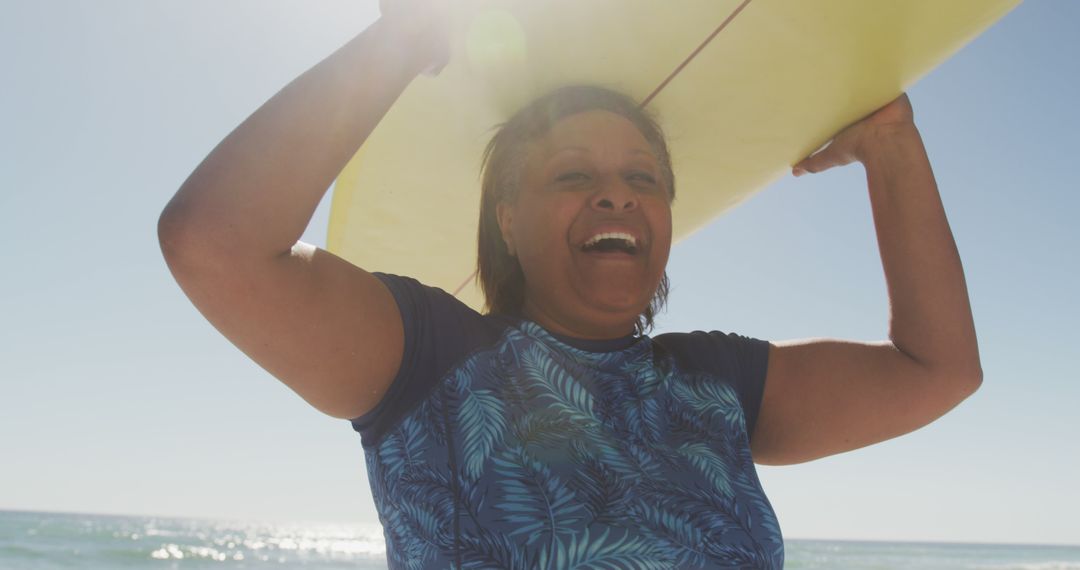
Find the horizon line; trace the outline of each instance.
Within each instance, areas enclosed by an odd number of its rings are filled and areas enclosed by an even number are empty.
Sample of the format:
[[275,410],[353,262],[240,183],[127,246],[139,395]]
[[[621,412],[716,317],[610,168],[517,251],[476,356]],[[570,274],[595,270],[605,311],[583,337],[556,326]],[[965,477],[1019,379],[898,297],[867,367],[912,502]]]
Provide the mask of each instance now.
[[[365,522],[357,521],[347,522],[323,520],[319,521],[299,519],[287,520],[267,518],[247,518],[216,516],[168,515],[154,514],[113,513],[76,511],[41,510],[0,507],[0,514],[9,513],[86,516],[122,518],[151,518],[242,523],[290,524],[305,525],[335,525],[382,526],[379,522]],[[999,542],[966,540],[958,541],[926,539],[839,538],[799,537],[783,535],[784,542],[832,542],[877,543],[927,545],[1029,547],[1051,547],[1080,548],[1080,543]]]

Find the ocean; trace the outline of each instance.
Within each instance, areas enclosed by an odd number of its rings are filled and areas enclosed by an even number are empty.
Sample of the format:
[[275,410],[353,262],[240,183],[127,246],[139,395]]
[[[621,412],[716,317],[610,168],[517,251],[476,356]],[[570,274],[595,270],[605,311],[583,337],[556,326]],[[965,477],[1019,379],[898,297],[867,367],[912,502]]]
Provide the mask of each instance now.
[[[351,569],[355,570],[386,569],[381,529],[376,526],[321,524],[273,524],[173,518],[0,511],[0,570],[54,570],[75,568],[93,570],[150,569],[268,569],[301,568],[309,570]],[[786,543],[786,569],[881,570],[1080,570],[1080,546],[1055,546],[882,542],[788,539]]]

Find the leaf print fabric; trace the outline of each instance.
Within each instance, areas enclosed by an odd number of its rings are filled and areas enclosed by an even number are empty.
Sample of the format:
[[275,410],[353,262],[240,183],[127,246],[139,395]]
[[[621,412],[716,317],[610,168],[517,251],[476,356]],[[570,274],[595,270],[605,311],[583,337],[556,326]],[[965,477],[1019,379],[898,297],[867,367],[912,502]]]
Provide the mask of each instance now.
[[768,343],[721,333],[695,333],[588,343],[557,337],[530,321],[480,316],[444,293],[406,278],[378,275],[392,290],[404,319],[409,357],[383,402],[370,413],[352,422],[363,438],[369,479],[386,538],[389,568],[635,569],[783,568],[783,545],[780,527],[759,482],[750,452],[749,439],[763,387]]

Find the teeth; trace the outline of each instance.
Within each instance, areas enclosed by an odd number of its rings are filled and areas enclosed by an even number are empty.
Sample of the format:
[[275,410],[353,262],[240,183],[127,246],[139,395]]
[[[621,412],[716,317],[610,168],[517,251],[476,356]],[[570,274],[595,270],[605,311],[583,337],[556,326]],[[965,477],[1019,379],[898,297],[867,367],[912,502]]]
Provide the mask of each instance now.
[[584,247],[589,247],[604,239],[620,239],[628,243],[633,247],[637,247],[636,239],[630,234],[623,232],[612,232],[608,233],[602,233],[594,236],[584,243]]

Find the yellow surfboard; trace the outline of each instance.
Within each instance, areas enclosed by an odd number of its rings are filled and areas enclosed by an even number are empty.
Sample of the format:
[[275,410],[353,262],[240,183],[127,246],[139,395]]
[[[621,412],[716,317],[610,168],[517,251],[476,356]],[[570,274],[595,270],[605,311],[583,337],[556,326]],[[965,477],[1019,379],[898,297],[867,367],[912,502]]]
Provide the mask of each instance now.
[[565,84],[586,83],[615,88],[644,102],[657,113],[669,138],[679,193],[673,209],[675,238],[683,238],[772,181],[846,125],[886,104],[1017,5],[1021,0],[567,0],[457,0],[465,7],[454,22],[450,64],[436,77],[419,77],[412,83],[340,175],[334,189],[327,243],[330,251],[367,270],[408,275],[453,293],[477,310],[483,297],[472,279],[475,268],[481,153],[496,126],[533,98]]

